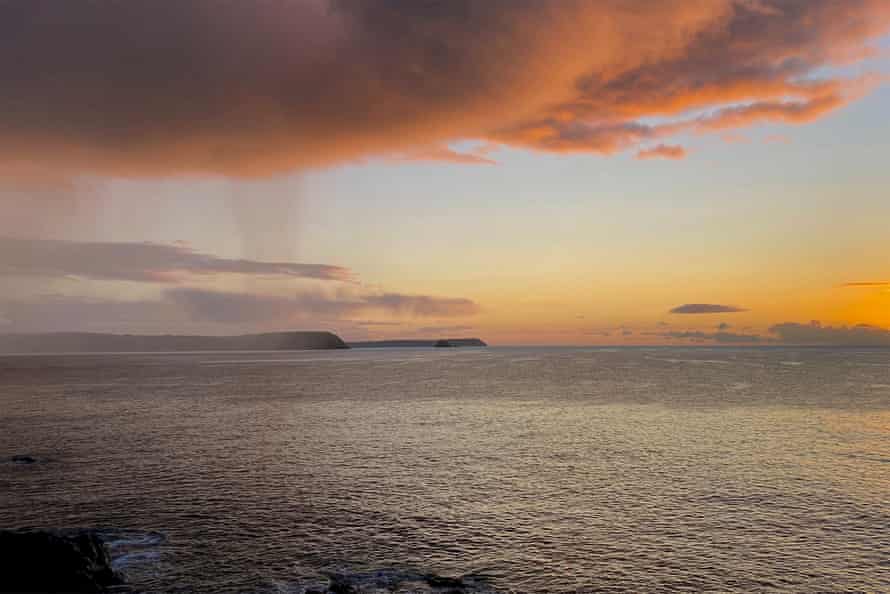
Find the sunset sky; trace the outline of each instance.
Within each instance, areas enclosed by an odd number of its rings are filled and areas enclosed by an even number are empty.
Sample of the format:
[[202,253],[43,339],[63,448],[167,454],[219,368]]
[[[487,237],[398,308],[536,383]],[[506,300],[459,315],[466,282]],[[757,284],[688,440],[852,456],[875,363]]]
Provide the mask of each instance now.
[[480,1],[272,0],[260,3],[201,0],[187,2],[14,0],[0,3],[0,332],[70,331],[223,334],[286,329],[329,329],[348,339],[478,336],[493,344],[694,344],[797,343],[890,344],[890,0],[724,0]]

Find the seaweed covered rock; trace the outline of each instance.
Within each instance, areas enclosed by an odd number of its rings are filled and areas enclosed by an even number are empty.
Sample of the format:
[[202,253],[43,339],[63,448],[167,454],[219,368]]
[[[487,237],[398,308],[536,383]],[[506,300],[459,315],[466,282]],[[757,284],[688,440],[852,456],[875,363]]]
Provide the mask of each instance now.
[[3,569],[0,573],[0,592],[101,592],[114,585],[122,583],[120,577],[113,571],[108,553],[99,537],[87,530],[42,530],[23,529],[19,530],[0,530],[0,558]]

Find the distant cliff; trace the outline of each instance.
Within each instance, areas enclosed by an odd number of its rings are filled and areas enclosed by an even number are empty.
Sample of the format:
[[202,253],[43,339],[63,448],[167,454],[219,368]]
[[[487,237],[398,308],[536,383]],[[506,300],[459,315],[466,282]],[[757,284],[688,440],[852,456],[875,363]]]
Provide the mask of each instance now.
[[18,353],[107,352],[113,353],[134,352],[213,351],[342,349],[349,348],[337,335],[329,332],[280,332],[231,336],[157,335],[124,335],[89,333],[20,334],[0,335],[0,353]]
[[447,339],[434,339],[426,340],[404,339],[375,341],[353,342],[349,343],[349,347],[356,348],[430,348],[438,346],[461,347],[485,347],[488,345],[479,338],[449,338]]

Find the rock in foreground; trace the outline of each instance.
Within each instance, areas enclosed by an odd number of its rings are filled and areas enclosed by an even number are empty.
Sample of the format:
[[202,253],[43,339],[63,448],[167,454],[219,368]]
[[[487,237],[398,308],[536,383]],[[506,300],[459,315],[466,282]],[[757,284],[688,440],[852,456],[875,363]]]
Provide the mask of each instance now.
[[470,575],[459,577],[447,577],[429,573],[399,570],[379,570],[365,573],[345,574],[328,574],[329,584],[326,588],[306,590],[307,594],[476,594],[494,594],[494,590],[488,587],[483,579]]
[[109,556],[102,542],[95,534],[85,530],[0,530],[0,557],[3,569],[0,573],[0,592],[101,592],[114,585],[122,583],[120,577],[112,570]]

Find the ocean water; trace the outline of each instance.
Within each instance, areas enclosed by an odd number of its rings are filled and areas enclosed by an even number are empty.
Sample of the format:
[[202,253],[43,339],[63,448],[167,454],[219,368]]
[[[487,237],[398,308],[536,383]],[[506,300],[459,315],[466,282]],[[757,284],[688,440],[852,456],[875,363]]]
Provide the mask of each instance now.
[[[488,348],[467,349],[0,357],[0,526],[80,526],[106,529],[116,564],[139,591],[298,592],[325,584],[329,573],[350,576],[358,589],[418,573],[471,577],[481,590],[529,592],[614,591],[890,591],[890,350],[653,348],[617,349]],[[12,455],[34,456],[35,464],[14,463]]]

